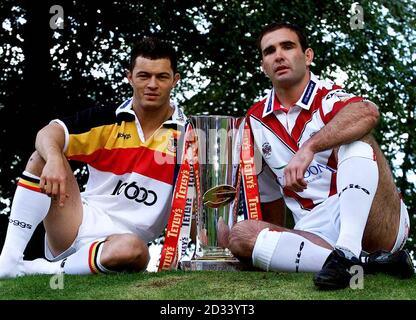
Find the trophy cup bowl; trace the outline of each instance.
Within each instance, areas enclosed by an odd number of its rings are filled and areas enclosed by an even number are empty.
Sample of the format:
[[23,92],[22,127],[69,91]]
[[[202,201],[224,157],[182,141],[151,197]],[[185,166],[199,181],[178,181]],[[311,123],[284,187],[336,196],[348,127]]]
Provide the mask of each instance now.
[[229,116],[221,116],[203,115],[190,117],[197,139],[199,170],[199,178],[200,191],[197,195],[200,204],[196,211],[196,243],[195,258],[183,264],[185,270],[232,270],[241,269],[239,262],[233,256],[228,248],[228,241],[230,230],[237,220],[234,212],[235,200],[239,190],[236,190],[239,164],[240,145],[238,131],[238,126],[242,119]]

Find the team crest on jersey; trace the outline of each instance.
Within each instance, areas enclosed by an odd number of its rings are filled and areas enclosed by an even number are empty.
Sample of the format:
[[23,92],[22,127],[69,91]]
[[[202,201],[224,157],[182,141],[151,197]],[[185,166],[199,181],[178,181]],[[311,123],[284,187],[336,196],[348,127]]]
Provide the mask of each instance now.
[[266,143],[263,143],[262,147],[262,151],[263,155],[265,158],[269,158],[271,156],[272,150],[271,146],[269,142],[264,142]]
[[173,136],[171,137],[170,137],[167,144],[167,148],[169,152],[174,153],[176,148],[175,147],[175,140]]
[[334,98],[334,97],[343,102],[344,102],[350,99],[353,95],[348,93],[344,90],[343,89],[339,89],[329,93],[326,97],[325,100],[329,100]]

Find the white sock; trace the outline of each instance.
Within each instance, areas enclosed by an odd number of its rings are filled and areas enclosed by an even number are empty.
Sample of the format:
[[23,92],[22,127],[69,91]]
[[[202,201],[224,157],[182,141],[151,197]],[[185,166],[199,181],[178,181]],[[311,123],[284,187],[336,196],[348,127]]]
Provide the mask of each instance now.
[[349,250],[358,258],[362,249],[362,239],[367,220],[377,187],[379,175],[378,174],[378,167],[374,157],[373,148],[368,144],[360,141],[356,141],[348,145],[341,146],[338,155],[337,187],[340,204],[340,234],[335,247]]
[[316,272],[320,270],[331,252],[331,250],[318,246],[307,239],[297,234],[290,232],[285,232],[271,231],[267,228],[261,231],[258,236],[255,244],[252,256],[253,261],[253,265],[267,271],[304,272]]
[[109,273],[113,272],[109,270],[102,265],[100,260],[102,251],[105,241],[105,239],[94,240],[93,242],[82,247],[77,251],[71,255],[67,258],[62,260],[63,269],[65,274],[73,274],[82,275],[86,274]]
[[36,228],[43,220],[46,216],[49,210],[51,202],[50,198],[46,195],[40,192],[39,185],[39,178],[25,171],[19,180],[13,200],[6,237],[0,258],[3,266],[8,264],[12,265],[23,258],[24,251]]
[[99,239],[82,247],[73,254],[68,257],[58,261],[51,262],[45,259],[38,259],[31,261],[24,261],[24,275],[41,274],[57,274],[61,273],[79,275],[102,273],[113,273],[101,264],[100,259],[105,239]]

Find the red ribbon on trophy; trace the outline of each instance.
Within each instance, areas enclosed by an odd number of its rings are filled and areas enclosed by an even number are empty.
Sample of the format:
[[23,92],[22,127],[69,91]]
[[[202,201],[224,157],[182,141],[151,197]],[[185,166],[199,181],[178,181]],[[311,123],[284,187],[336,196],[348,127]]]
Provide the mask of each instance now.
[[260,200],[256,170],[254,158],[254,147],[252,134],[248,123],[248,119],[247,117],[243,129],[242,138],[240,158],[240,167],[242,184],[245,198],[244,200],[246,205],[247,213],[247,218],[253,220],[262,220]]
[[[179,261],[184,253],[184,248],[187,243],[186,239],[189,239],[190,223],[184,223],[184,216],[187,215],[193,206],[193,195],[196,194],[196,202],[197,206],[201,206],[198,153],[196,137],[191,124],[189,122],[184,135],[184,146],[182,160],[174,190],[171,209],[163,247],[159,264],[158,271],[176,269]],[[241,184],[243,188],[248,219],[257,220],[262,220],[260,201],[254,156],[254,147],[252,134],[249,125],[245,122],[241,138],[242,138],[240,157],[240,164],[237,179],[237,191]],[[238,190],[234,204],[234,214],[235,218],[238,209],[239,197]]]
[[199,168],[197,156],[195,136],[193,132],[192,126],[189,122],[187,126],[184,137],[184,142],[185,146],[183,152],[182,161],[176,182],[174,190],[171,209],[163,247],[159,264],[158,271],[176,269],[178,262],[178,244],[180,235],[186,238],[189,238],[190,227],[190,221],[184,236],[182,228],[185,211],[192,213],[193,199],[193,193],[188,192],[190,180],[194,179],[197,190],[199,187],[199,183],[197,178],[199,175]]

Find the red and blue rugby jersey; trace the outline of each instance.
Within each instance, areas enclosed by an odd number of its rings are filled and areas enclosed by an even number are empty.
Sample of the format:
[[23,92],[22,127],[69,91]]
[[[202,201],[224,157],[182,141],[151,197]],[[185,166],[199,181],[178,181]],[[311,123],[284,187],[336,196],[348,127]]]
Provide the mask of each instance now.
[[[364,101],[362,97],[355,96],[346,92],[340,87],[329,81],[320,80],[311,73],[311,78],[298,102],[288,110],[281,105],[272,89],[268,95],[249,109],[247,116],[257,149],[261,151],[264,162],[271,169],[262,171],[259,177],[259,188],[262,201],[268,202],[283,197],[287,206],[292,211],[296,223],[300,219],[317,205],[336,193],[336,179],[337,163],[334,150],[326,150],[315,154],[313,160],[305,172],[304,178],[308,184],[308,188],[302,192],[294,192],[284,187],[284,169],[300,147],[331,120],[340,110],[350,103]],[[269,182],[275,181],[274,187]],[[262,177],[267,174],[271,177]]]

